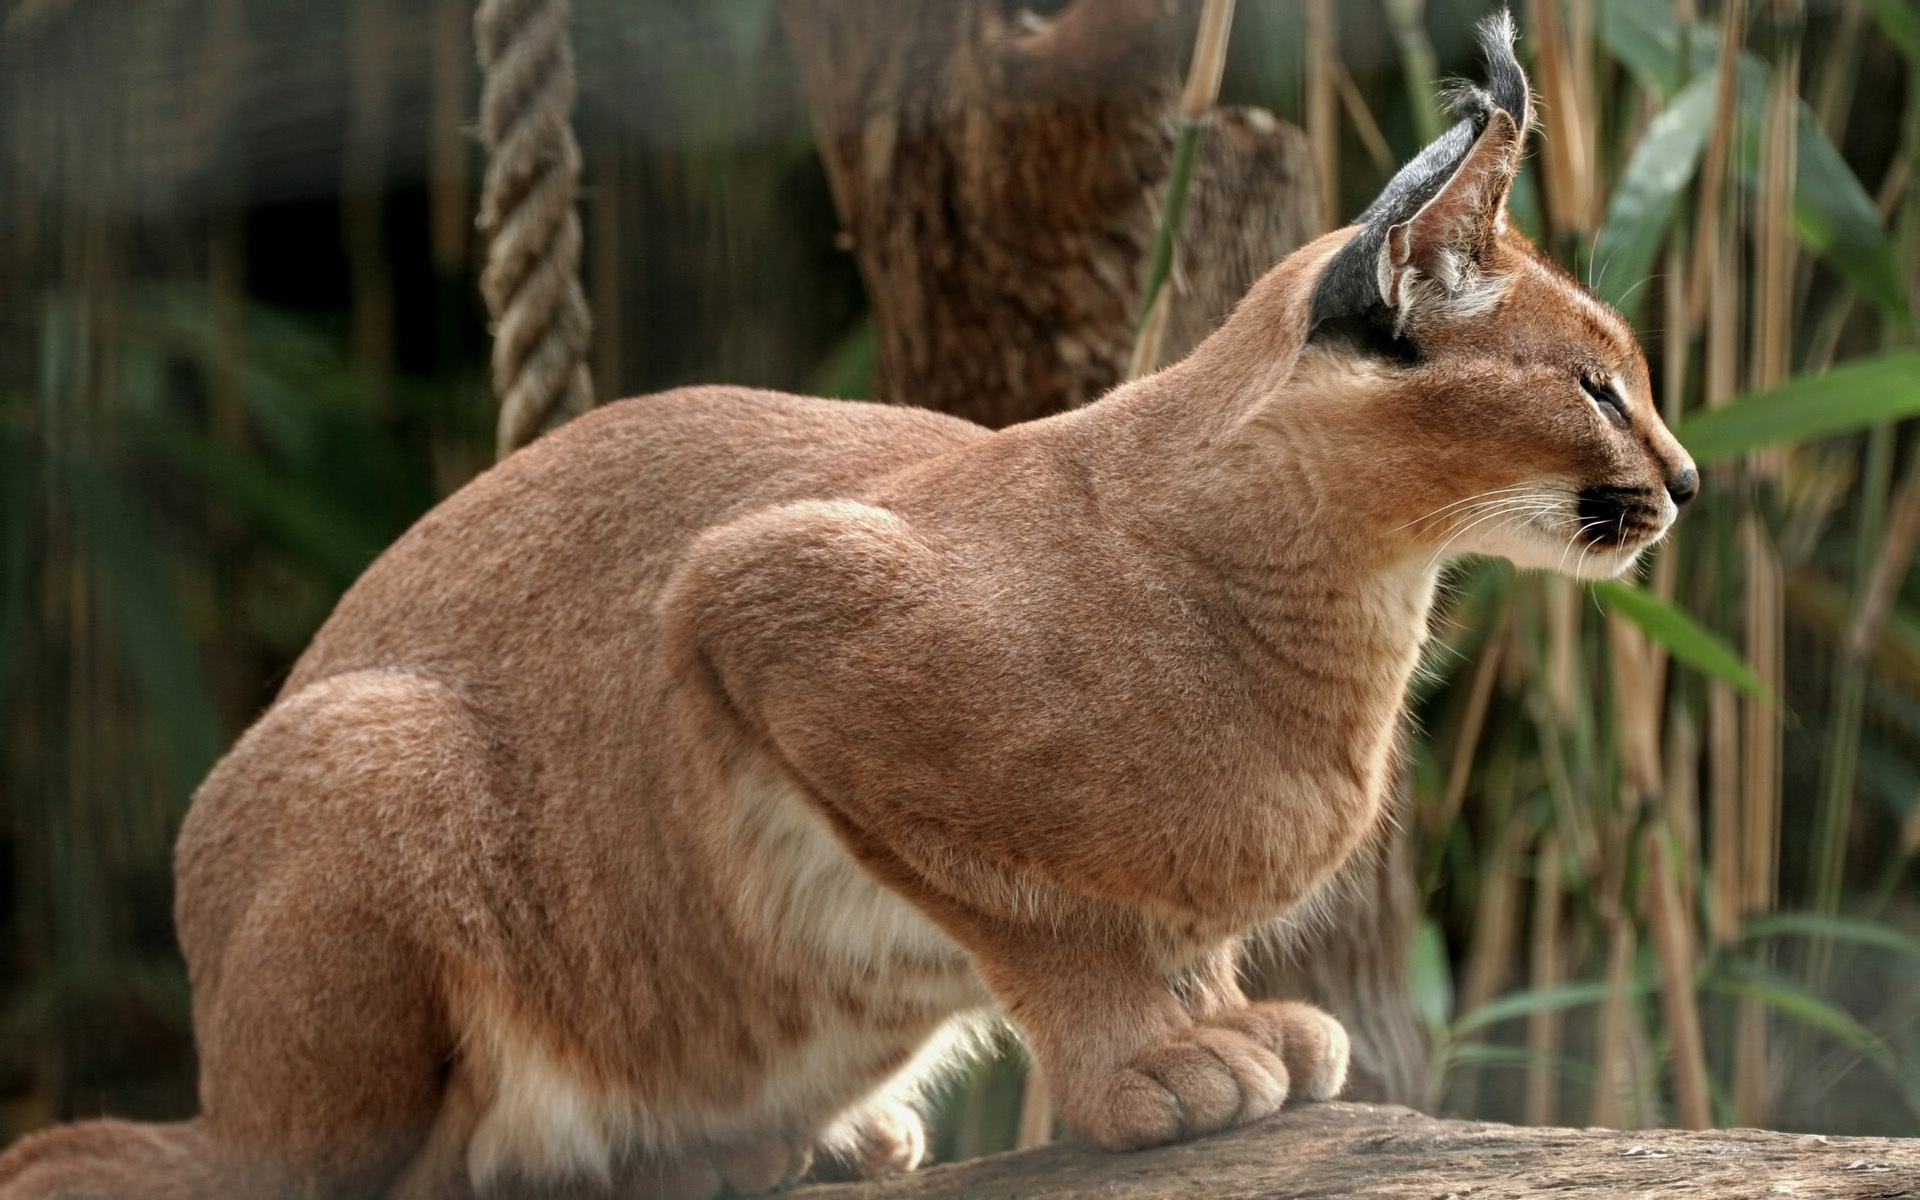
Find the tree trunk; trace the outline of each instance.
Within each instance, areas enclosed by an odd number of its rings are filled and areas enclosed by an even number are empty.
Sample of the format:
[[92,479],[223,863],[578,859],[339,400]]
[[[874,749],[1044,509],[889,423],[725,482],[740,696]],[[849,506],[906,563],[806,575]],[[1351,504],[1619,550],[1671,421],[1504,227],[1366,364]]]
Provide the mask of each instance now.
[[[1197,20],[1196,0],[1075,0],[1050,18],[1010,10],[1004,0],[782,0],[782,9],[844,229],[867,286],[879,346],[874,398],[936,408],[997,427],[1080,406],[1124,380],[1176,128],[1176,100]],[[1428,1047],[1408,993],[1406,960],[1419,910],[1401,820],[1376,861],[1359,865],[1328,917],[1292,939],[1286,953],[1252,963],[1256,991],[1313,998],[1342,1018],[1355,1038],[1355,1096],[1405,1103],[1421,1099]],[[1255,278],[1315,233],[1317,196],[1309,148],[1300,132],[1259,109],[1224,109],[1212,115],[1189,200],[1163,360],[1180,357],[1221,321]]]

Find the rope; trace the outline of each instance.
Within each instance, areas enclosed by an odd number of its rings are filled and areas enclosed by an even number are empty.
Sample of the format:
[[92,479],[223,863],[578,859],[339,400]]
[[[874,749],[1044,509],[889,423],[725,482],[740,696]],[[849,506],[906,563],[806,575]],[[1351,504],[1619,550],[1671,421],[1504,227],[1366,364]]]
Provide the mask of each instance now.
[[501,404],[496,452],[501,457],[592,406],[594,394],[586,360],[592,326],[579,278],[581,231],[574,205],[581,159],[568,119],[576,91],[568,35],[569,0],[480,0],[474,19],[475,39],[484,82],[480,106],[480,137],[488,156],[477,225],[490,241],[480,284],[493,324],[492,377]]

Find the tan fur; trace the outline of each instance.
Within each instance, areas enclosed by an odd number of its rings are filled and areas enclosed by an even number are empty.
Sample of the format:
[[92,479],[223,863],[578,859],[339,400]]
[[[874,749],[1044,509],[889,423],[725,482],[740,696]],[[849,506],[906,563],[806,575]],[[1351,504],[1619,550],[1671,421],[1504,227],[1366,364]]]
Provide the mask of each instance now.
[[[1397,367],[1306,336],[1314,281],[1353,230],[1328,235],[1278,266],[1191,358],[1078,412],[996,433],[923,412],[709,387],[622,402],[583,417],[494,468],[421,520],[346,595],[269,710],[205,781],[179,839],[177,920],[194,987],[204,1115],[186,1127],[80,1125],[39,1136],[0,1158],[0,1196],[437,1196],[755,1191],[791,1181],[819,1153],[854,1175],[912,1168],[924,1149],[914,1090],[978,1024],[1004,1012],[1026,1036],[1070,1124],[1102,1146],[1142,1146],[1259,1119],[1292,1095],[1335,1095],[1345,1075],[1345,1034],[1305,1004],[1248,1004],[1233,977],[1236,939],[1312,898],[1376,826],[1395,726],[1444,559],[1479,552],[1598,577],[1621,571],[1673,518],[1672,482],[1691,468],[1653,410],[1644,361],[1627,326],[1505,228],[1499,213],[1519,142],[1512,120],[1494,121],[1453,189],[1390,242],[1382,272],[1423,360]],[[1599,484],[1645,499],[1615,530],[1581,531],[1578,494]],[[1618,379],[1632,419],[1618,429],[1580,389],[1592,371]]]

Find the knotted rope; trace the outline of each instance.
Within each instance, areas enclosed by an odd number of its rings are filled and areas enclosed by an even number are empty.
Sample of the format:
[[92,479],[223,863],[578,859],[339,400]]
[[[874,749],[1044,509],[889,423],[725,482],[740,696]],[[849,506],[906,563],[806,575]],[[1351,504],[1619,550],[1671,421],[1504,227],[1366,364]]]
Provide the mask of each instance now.
[[480,107],[480,136],[488,156],[477,225],[489,239],[480,285],[493,322],[492,378],[501,405],[497,431],[497,455],[502,456],[593,406],[592,384],[587,365],[591,322],[579,278],[581,231],[574,205],[580,168],[579,150],[568,123],[576,89],[568,33],[569,0],[480,0],[474,19],[475,40],[484,78]]

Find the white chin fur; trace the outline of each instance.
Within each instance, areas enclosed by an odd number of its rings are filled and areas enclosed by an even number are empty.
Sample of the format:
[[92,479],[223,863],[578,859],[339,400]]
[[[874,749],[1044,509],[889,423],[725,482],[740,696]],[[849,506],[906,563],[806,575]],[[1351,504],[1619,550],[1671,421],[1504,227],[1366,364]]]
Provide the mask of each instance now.
[[1470,546],[1456,543],[1451,550],[1506,558],[1517,567],[1546,570],[1586,580],[1612,579],[1627,571],[1645,550],[1659,541],[1671,525],[1672,513],[1660,533],[1630,546],[1600,547],[1586,544],[1568,535],[1577,525],[1572,502],[1567,501],[1567,515],[1552,512],[1536,514],[1533,519],[1506,523],[1489,522]]

